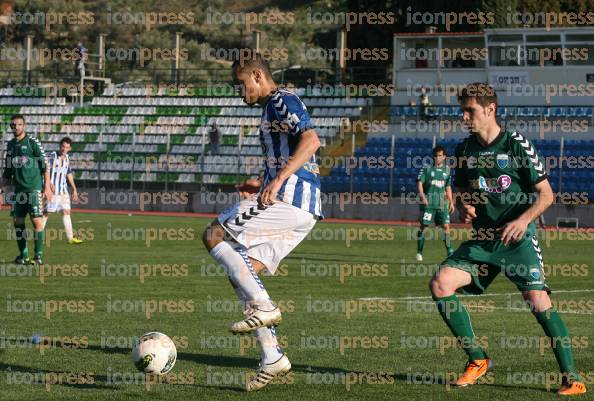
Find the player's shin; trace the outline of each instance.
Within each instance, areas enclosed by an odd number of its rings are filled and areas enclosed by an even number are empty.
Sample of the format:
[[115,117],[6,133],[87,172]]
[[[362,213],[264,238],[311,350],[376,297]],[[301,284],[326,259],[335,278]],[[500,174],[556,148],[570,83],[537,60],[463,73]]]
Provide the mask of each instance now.
[[255,336],[257,340],[260,351],[261,356],[261,360],[263,364],[271,364],[279,360],[283,355],[282,349],[280,347],[276,336],[276,332],[274,327],[262,327],[255,330]]
[[479,345],[473,330],[469,315],[464,305],[454,293],[453,295],[441,298],[433,296],[440,314],[454,336],[459,342],[471,361],[484,359],[488,358],[485,352]]
[[20,254],[21,258],[25,259],[28,258],[27,237],[25,224],[24,223],[20,224],[15,224],[15,233],[17,244]]
[[[239,287],[246,295],[248,301],[266,302],[270,299],[268,294],[249,261],[245,252],[238,244],[234,244],[226,241],[222,241],[211,249],[210,253],[213,258],[223,266],[234,286]],[[233,248],[232,244],[237,246]]]
[[73,238],[73,229],[72,225],[71,216],[69,215],[63,215],[62,218],[63,223],[66,235],[68,240],[71,241]]
[[424,246],[425,240],[425,238],[423,230],[419,229],[417,233],[417,253],[422,255]]
[[580,378],[574,363],[571,345],[571,339],[567,327],[554,307],[542,312],[533,312],[538,322],[542,327],[546,335],[549,337],[554,354],[559,366],[561,373],[565,375],[565,380],[573,381],[580,380]]
[[34,232],[35,250],[35,256],[42,257],[43,257],[44,251],[45,230],[38,231],[35,228]]
[[452,254],[453,252],[453,250],[451,246],[451,243],[448,231],[444,229],[443,232],[443,237],[444,245],[445,245],[448,256]]

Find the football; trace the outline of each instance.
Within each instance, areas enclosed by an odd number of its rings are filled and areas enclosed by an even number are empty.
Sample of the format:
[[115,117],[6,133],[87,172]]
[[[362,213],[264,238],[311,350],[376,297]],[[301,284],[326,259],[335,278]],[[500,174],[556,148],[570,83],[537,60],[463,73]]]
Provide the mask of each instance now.
[[161,375],[167,374],[172,369],[176,362],[177,354],[175,345],[171,339],[165,334],[158,332],[150,332],[141,336],[136,343],[132,353],[133,362],[137,369],[146,373]]

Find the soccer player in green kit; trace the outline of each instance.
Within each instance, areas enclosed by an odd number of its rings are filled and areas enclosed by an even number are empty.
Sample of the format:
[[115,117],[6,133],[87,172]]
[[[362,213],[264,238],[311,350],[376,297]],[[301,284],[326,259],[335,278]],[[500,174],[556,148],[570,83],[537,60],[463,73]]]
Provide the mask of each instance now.
[[[44,242],[43,215],[43,198],[50,202],[52,196],[49,173],[43,148],[37,139],[29,136],[25,132],[25,124],[23,115],[13,115],[10,126],[14,131],[14,138],[7,143],[5,168],[0,182],[0,186],[5,186],[10,181],[14,186],[11,215],[14,219],[15,235],[20,253],[15,260],[15,264],[43,264]],[[34,227],[35,253],[34,262],[29,259],[25,221],[27,214],[29,214]]]
[[434,164],[425,166],[420,171],[417,181],[418,192],[421,203],[420,208],[420,227],[417,233],[417,250],[416,261],[423,261],[422,255],[425,241],[424,232],[425,228],[435,222],[436,226],[441,226],[443,230],[443,238],[448,257],[453,251],[450,244],[449,233],[450,213],[454,212],[454,206],[452,201],[451,180],[449,168],[445,164],[446,153],[444,147],[438,146],[433,149]]
[[[463,121],[472,134],[455,148],[456,161],[455,184],[460,192],[456,197],[461,219],[467,223],[472,223],[475,238],[465,242],[443,262],[430,283],[430,289],[441,316],[468,356],[469,361],[464,372],[453,384],[463,386],[474,384],[492,367],[492,362],[476,339],[467,310],[457,297],[455,292],[482,294],[499,273],[505,274],[517,287],[549,339],[562,375],[562,385],[557,394],[562,395],[584,394],[586,390],[574,364],[569,331],[551,302],[549,288],[545,281],[541,251],[538,243],[534,221],[552,204],[554,197],[544,167],[531,143],[519,133],[503,130],[496,122],[497,97],[492,87],[485,84],[470,84],[462,90],[458,98],[463,114]],[[529,201],[531,194],[535,194],[534,201]]]

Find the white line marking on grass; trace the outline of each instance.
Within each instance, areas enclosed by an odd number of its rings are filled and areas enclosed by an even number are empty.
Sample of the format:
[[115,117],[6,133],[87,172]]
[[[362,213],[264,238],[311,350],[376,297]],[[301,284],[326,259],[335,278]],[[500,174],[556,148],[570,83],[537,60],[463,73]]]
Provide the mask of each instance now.
[[[510,311],[521,312],[530,312],[530,309],[527,307],[523,308],[511,307],[484,306],[483,306],[476,306],[472,308],[488,310],[494,309]],[[593,312],[583,311],[571,311],[563,310],[558,312],[562,314],[568,314],[589,315],[593,315]],[[434,305],[434,302],[429,302],[414,300],[414,303],[419,304]],[[394,300],[394,302],[399,303],[406,303],[409,301],[399,300]]]
[[[417,297],[398,297],[394,298],[386,297],[370,297],[358,298],[358,300],[365,300],[363,301],[372,300],[423,300],[427,299],[429,300],[433,299],[429,296],[419,296]],[[464,295],[458,294],[458,297],[482,297],[499,296],[520,295],[519,291],[515,292],[505,293],[490,293],[478,295]],[[594,289],[584,289],[580,290],[553,290],[552,293],[553,295],[559,293],[585,293],[594,292]]]
[[[377,297],[358,298],[358,300],[368,301],[373,300],[391,300],[400,303],[406,303],[409,301],[416,301],[413,303],[422,304],[434,304],[430,296],[425,296],[423,297],[399,297],[395,298]],[[478,295],[457,295],[462,298],[469,297],[477,297],[500,296],[519,295],[519,292],[515,292],[511,293],[497,293]],[[502,307],[491,306],[486,308],[511,311],[525,312],[529,312],[530,308]],[[582,290],[562,290],[554,291],[553,294],[558,293],[585,293],[594,292],[594,289],[586,289]],[[566,311],[560,311],[560,313],[565,314],[592,315],[594,314],[593,312],[583,311]],[[431,300],[431,302],[423,302],[423,300]]]

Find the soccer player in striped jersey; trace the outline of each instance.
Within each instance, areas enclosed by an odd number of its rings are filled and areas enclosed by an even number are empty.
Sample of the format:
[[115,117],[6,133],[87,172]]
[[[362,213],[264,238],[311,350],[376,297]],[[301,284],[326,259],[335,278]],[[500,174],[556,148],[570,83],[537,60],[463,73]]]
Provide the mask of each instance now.
[[71,204],[67,184],[72,188],[72,199],[78,203],[78,193],[70,166],[70,160],[68,155],[72,146],[72,141],[68,136],[61,139],[58,152],[49,153],[48,164],[50,171],[50,177],[51,187],[54,194],[52,201],[47,203],[44,211],[43,224],[45,226],[50,213],[62,212],[62,219],[67,239],[69,244],[79,244],[84,241],[74,237],[71,216]]
[[[514,283],[548,338],[559,366],[562,382],[558,395],[575,395],[585,393],[586,389],[574,364],[570,337],[567,327],[550,299],[550,289],[545,279],[543,260],[534,222],[553,202],[554,196],[543,165],[530,141],[518,133],[502,129],[496,121],[497,97],[492,87],[479,83],[469,85],[463,89],[459,97],[464,123],[472,134],[456,147],[455,156],[456,163],[455,184],[460,191],[457,201],[461,219],[467,223],[472,223],[476,238],[462,243],[458,249],[443,262],[431,281],[430,288],[441,317],[458,340],[468,357],[466,368],[453,384],[459,386],[473,385],[492,368],[492,362],[475,336],[467,309],[457,296],[456,292],[478,295],[483,293],[500,272]],[[532,195],[537,195],[531,203]]]
[[[43,198],[50,202],[53,196],[49,181],[49,169],[46,162],[46,156],[42,146],[37,139],[28,135],[25,131],[25,120],[21,114],[12,116],[10,126],[14,133],[14,138],[8,142],[7,147],[5,164],[0,186],[10,183],[14,186],[14,193],[11,202],[11,215],[14,219],[15,235],[20,254],[13,263],[21,265],[37,263],[43,265],[44,245],[45,234],[43,227]],[[33,262],[29,257],[25,221],[26,215],[29,215],[34,227],[35,254]]]
[[261,351],[261,363],[256,376],[246,382],[246,391],[260,390],[276,377],[290,371],[291,363],[279,347],[274,328],[281,320],[281,313],[278,306],[273,303],[258,276],[265,269],[273,275],[279,264],[307,235],[322,216],[319,171],[315,155],[320,146],[320,142],[305,106],[297,96],[289,91],[278,89],[272,78],[268,64],[259,54],[253,58],[236,62],[232,66],[234,79],[242,88],[244,102],[251,106],[257,104],[262,107],[262,113],[259,134],[264,156],[263,174],[257,179],[250,179],[238,187],[242,199],[239,203],[224,211],[205,229],[203,241],[211,256],[224,267],[239,298],[245,306],[244,319],[230,326],[233,333],[245,333],[254,331]]

